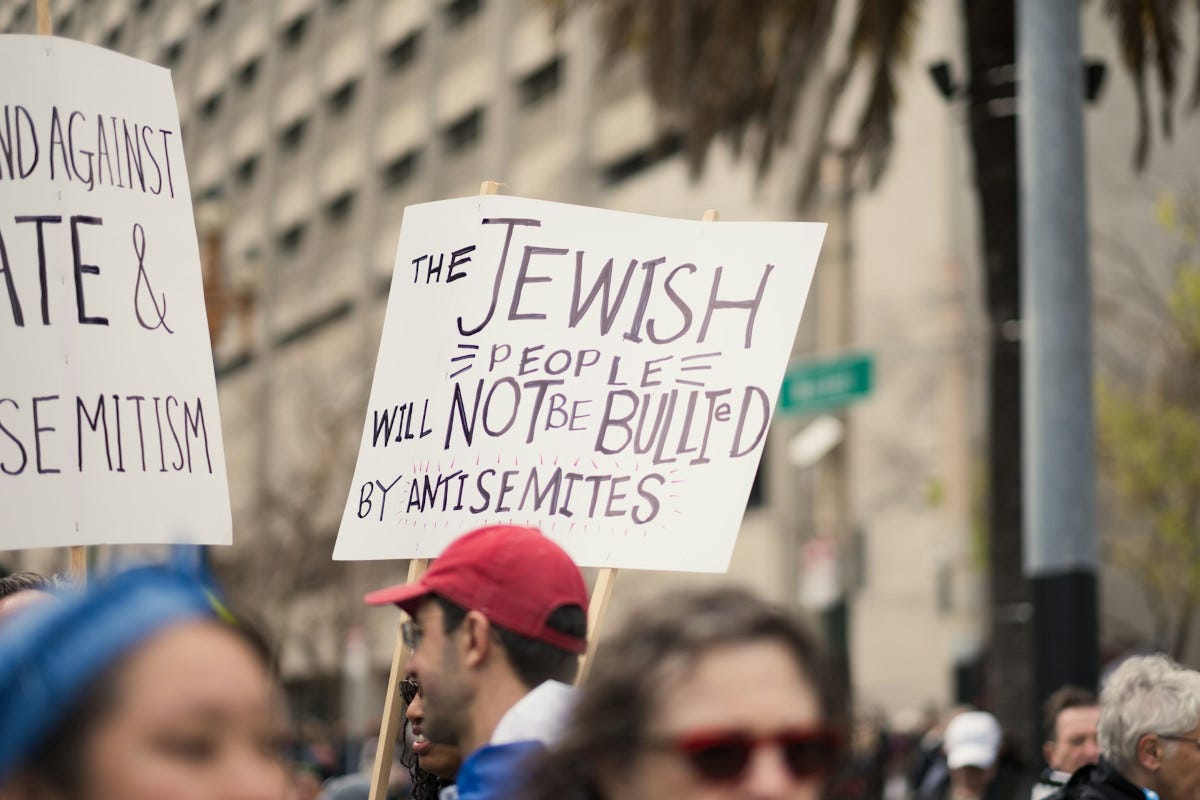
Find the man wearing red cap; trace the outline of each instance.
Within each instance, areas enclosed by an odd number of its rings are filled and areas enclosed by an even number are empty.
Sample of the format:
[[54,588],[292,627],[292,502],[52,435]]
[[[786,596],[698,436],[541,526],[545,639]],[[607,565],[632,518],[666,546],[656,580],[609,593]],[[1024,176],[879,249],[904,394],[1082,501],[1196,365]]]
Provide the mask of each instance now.
[[461,800],[485,800],[509,796],[520,786],[523,762],[555,738],[569,708],[579,655],[586,650],[587,591],[578,567],[560,547],[534,529],[494,525],[473,531],[452,542],[418,582],[384,589],[366,596],[372,605],[397,604],[413,618],[403,624],[406,642],[413,652],[408,670],[419,684],[424,707],[423,737],[433,742],[453,744],[468,755],[458,774],[457,797]]

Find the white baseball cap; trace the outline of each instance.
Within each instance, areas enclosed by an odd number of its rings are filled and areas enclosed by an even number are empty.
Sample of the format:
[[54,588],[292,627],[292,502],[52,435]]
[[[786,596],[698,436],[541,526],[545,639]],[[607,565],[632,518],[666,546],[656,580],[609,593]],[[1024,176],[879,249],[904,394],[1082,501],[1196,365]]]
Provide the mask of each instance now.
[[952,770],[967,766],[973,766],[985,769],[991,767],[996,759],[1001,741],[1001,728],[995,717],[989,713],[980,711],[973,711],[960,714],[953,719],[946,728],[944,739],[944,749],[946,753],[948,766]]

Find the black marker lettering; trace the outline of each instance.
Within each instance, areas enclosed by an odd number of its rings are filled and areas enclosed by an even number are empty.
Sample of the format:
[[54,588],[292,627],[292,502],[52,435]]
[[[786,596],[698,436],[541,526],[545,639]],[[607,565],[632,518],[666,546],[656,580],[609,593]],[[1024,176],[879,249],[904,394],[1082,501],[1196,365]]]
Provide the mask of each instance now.
[[[11,469],[6,462],[0,461],[0,470],[9,475],[17,475],[22,474],[28,463],[28,454],[22,442],[4,425],[2,420],[0,420],[0,432],[2,432],[12,440],[19,450],[21,459],[20,464],[16,469]],[[11,403],[15,409],[19,411],[19,406],[16,401],[9,398],[0,398],[0,408],[3,408],[5,403]]]
[[31,222],[35,224],[37,243],[39,284],[41,293],[41,308],[43,325],[50,325],[48,294],[48,287],[47,266],[43,225],[47,223],[58,224],[62,222],[62,216],[19,216],[14,218],[16,223],[27,223]]
[[768,280],[774,268],[774,264],[767,264],[755,295],[752,299],[740,301],[718,300],[717,297],[724,267],[717,267],[711,290],[706,313],[697,339],[697,343],[704,342],[713,313],[716,309],[727,309],[740,308],[749,310],[745,336],[745,348],[749,349],[751,345],[754,325],[759,308],[764,295]]
[[481,323],[473,329],[467,330],[464,326],[463,317],[459,317],[457,323],[460,335],[467,336],[475,335],[489,323],[495,311],[498,299],[501,282],[514,230],[517,225],[540,227],[541,221],[534,219],[484,218],[481,224],[502,224],[507,226],[504,243],[493,287],[492,296],[487,314]]

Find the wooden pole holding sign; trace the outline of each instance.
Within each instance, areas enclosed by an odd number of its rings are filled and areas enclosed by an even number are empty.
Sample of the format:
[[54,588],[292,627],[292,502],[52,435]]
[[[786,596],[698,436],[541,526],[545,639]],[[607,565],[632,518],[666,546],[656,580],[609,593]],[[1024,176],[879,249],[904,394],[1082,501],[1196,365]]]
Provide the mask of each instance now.
[[[81,588],[85,587],[87,580],[87,551],[86,546],[79,545],[69,547],[69,573],[72,583]],[[36,7],[37,34],[45,36],[53,35],[53,22],[50,5],[50,0],[37,0]]]
[[69,557],[70,562],[69,573],[72,584],[80,589],[86,587],[88,578],[87,555],[87,547],[83,545],[69,547],[70,552]]
[[605,615],[618,569],[605,567],[599,570],[597,578],[589,603],[587,630],[587,648],[580,666],[576,685],[584,684],[590,671],[599,638],[599,629]]
[[[590,671],[599,642],[599,630],[607,611],[618,569],[605,567],[600,569],[589,604],[587,639],[587,649],[582,661],[576,683],[580,685],[585,683]],[[719,220],[719,212],[715,209],[707,209],[701,218],[705,222],[715,222]]]
[[50,0],[37,0],[36,5],[37,31],[37,35],[52,35],[52,18],[50,8]]
[[[403,706],[398,684],[403,680],[405,667],[410,656],[402,635],[398,630],[390,671],[383,716],[376,751],[369,800],[386,800],[393,758],[394,743],[401,729],[401,717]],[[410,561],[406,583],[412,583],[420,579],[427,570],[428,559],[414,559]]]
[[[391,666],[369,796],[369,800],[385,800],[390,777],[393,747],[401,728],[402,703],[399,692],[399,685],[404,676],[404,669],[411,654],[407,652],[402,636],[398,630]],[[410,562],[409,572],[406,583],[412,583],[420,579],[427,569],[428,559],[415,559]],[[497,195],[502,184],[496,181],[487,180],[482,182],[479,195]]]

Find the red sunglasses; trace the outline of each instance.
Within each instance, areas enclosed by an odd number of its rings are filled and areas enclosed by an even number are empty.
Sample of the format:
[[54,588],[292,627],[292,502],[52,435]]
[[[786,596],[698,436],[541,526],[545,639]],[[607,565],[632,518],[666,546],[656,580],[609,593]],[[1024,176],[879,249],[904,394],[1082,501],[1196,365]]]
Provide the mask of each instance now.
[[731,783],[741,780],[749,767],[752,753],[761,746],[771,745],[780,748],[789,772],[796,781],[826,776],[834,771],[841,749],[841,737],[836,731],[825,729],[793,729],[758,736],[745,731],[704,731],[669,740],[665,743],[668,748],[682,755],[698,775],[710,781]]

